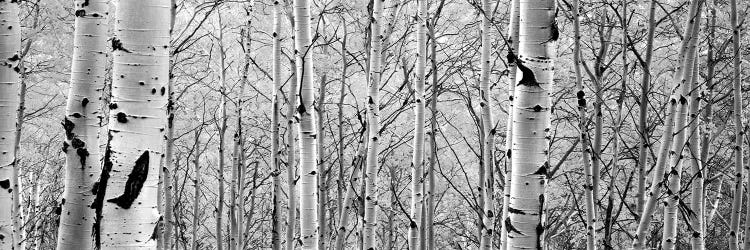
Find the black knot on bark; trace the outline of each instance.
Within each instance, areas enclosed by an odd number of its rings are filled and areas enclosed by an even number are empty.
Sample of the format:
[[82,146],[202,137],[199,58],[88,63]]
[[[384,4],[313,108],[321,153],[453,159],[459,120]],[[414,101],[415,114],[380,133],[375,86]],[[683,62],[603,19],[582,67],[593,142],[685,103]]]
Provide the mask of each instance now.
[[118,112],[116,115],[116,118],[118,122],[123,123],[127,123],[128,119],[127,120],[127,116],[126,114],[122,112]]
[[533,111],[536,112],[541,112],[543,109],[543,107],[539,105],[537,105],[533,107]]

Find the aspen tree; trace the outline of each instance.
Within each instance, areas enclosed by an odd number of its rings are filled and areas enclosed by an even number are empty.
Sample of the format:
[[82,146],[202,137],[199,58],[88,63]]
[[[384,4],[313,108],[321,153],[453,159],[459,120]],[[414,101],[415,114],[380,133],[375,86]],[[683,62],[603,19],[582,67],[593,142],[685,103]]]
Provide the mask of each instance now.
[[365,215],[363,225],[363,243],[364,249],[375,249],[374,243],[375,237],[375,228],[377,225],[377,199],[376,188],[378,164],[379,113],[379,98],[381,53],[381,44],[383,36],[381,34],[381,25],[383,6],[385,0],[374,0],[371,22],[371,26],[369,64],[368,97],[367,102],[368,110],[367,114],[368,120],[369,131],[364,184],[365,182]]
[[519,1],[519,47],[518,54],[511,57],[516,63],[521,77],[517,82],[514,95],[513,120],[512,132],[513,136],[512,159],[512,184],[509,205],[509,217],[504,221],[508,234],[507,248],[543,248],[543,233],[544,223],[543,218],[544,193],[547,176],[548,162],[549,131],[551,111],[551,105],[549,89],[553,85],[554,45],[558,36],[555,18],[554,1],[546,0],[544,1]]
[[[437,155],[436,134],[438,130],[437,119],[437,102],[441,87],[438,83],[437,65],[436,56],[436,40],[434,27],[436,23],[435,19],[430,19],[431,23],[428,27],[428,36],[431,41],[430,46],[430,62],[433,74],[431,74],[432,78],[432,88],[430,102],[430,110],[431,114],[429,138],[430,142],[430,147],[429,164],[427,170],[427,192],[426,196],[427,200],[423,217],[425,222],[423,227],[425,230],[422,237],[426,243],[421,244],[428,249],[435,249],[434,228],[434,221],[435,201],[434,197],[435,187],[435,174],[434,170],[437,163]],[[438,11],[445,2],[441,0]],[[439,16],[439,12],[435,12],[435,17]]]
[[664,232],[662,236],[662,247],[665,249],[675,249],[677,241],[677,203],[681,200],[680,195],[681,191],[681,177],[683,160],[686,149],[687,123],[689,109],[691,105],[693,92],[691,88],[693,80],[693,72],[695,64],[695,52],[697,45],[697,36],[699,28],[700,19],[699,17],[701,8],[699,4],[696,17],[689,17],[693,20],[689,24],[693,27],[687,31],[685,39],[689,39],[688,52],[685,56],[683,66],[683,73],[678,84],[680,96],[678,104],[677,115],[675,123],[676,134],[674,136],[670,157],[671,163],[670,162],[671,170],[668,172],[666,192],[668,196],[664,212]]
[[341,55],[342,69],[340,82],[339,97],[337,105],[338,111],[337,116],[338,128],[337,126],[338,142],[337,148],[338,150],[338,168],[337,191],[337,207],[339,216],[343,212],[344,194],[346,187],[344,179],[345,174],[344,165],[344,152],[345,148],[344,143],[344,111],[343,107],[346,94],[346,83],[348,63],[346,53],[346,47],[348,32],[345,24],[343,28],[344,34],[341,44],[340,55]]
[[96,197],[92,205],[96,212],[96,220],[94,224],[94,245],[108,249],[143,248],[156,248],[157,226],[160,217],[157,207],[157,188],[160,162],[163,155],[164,143],[163,138],[167,120],[167,102],[166,89],[169,79],[169,67],[170,19],[165,17],[170,15],[170,0],[150,1],[147,5],[140,1],[126,0],[119,0],[116,5],[115,24],[115,34],[112,40],[114,60],[112,92],[109,120],[109,132],[102,171],[96,190]]
[[[317,238],[318,244],[317,249],[325,249],[327,232],[326,225],[328,222],[326,219],[326,212],[325,208],[328,199],[327,194],[325,160],[323,155],[324,151],[323,142],[324,144],[324,127],[323,118],[325,114],[325,106],[324,104],[325,100],[327,75],[324,71],[320,81],[319,90],[319,95],[317,101],[317,131],[318,137],[317,150],[318,154],[317,157],[318,187],[318,195],[317,199],[318,210],[317,219],[318,233]],[[326,50],[324,46],[324,51]]]
[[[623,121],[623,106],[625,99],[627,84],[628,63],[627,62],[627,47],[628,23],[627,14],[621,14],[621,27],[622,25],[621,46],[622,72],[620,81],[619,94],[616,100],[616,119],[613,127],[612,150],[612,161],[609,173],[610,180],[607,186],[607,203],[604,224],[604,244],[605,249],[613,249],[612,237],[614,224],[617,219],[617,214],[613,214],[615,203],[615,192],[617,177],[619,171],[620,143],[620,131]],[[627,0],[621,0],[622,9],[622,13],[628,13]]]
[[194,170],[194,175],[193,184],[194,188],[193,205],[193,211],[191,231],[192,235],[191,248],[193,250],[198,250],[199,248],[198,227],[200,227],[199,221],[201,212],[200,208],[201,184],[201,170],[200,159],[202,152],[200,142],[200,136],[203,128],[201,127],[195,131],[194,140],[195,155],[193,160]]
[[[661,196],[661,187],[660,182],[668,180],[665,173],[668,158],[671,146],[674,150],[675,145],[681,150],[684,145],[684,133],[673,134],[674,132],[683,127],[685,123],[679,121],[679,115],[687,106],[688,101],[684,95],[689,87],[689,79],[692,72],[688,73],[692,68],[692,58],[695,53],[695,46],[690,46],[694,36],[693,30],[697,29],[695,19],[700,12],[700,8],[701,0],[691,0],[685,34],[680,46],[680,52],[678,58],[678,65],[673,78],[675,85],[672,89],[667,110],[661,145],[658,151],[657,161],[653,171],[652,183],[647,202],[645,203],[635,235],[632,246],[635,250],[644,248],[646,234],[655,210],[659,196]],[[671,164],[672,172],[676,171],[676,161]],[[671,193],[670,196],[674,198],[675,193]],[[665,213],[665,224],[668,216]],[[690,60],[690,66],[685,62]],[[665,241],[669,237],[662,237]],[[669,225],[665,225],[665,231]],[[683,121],[686,116],[682,116]]]
[[[514,106],[514,91],[516,83],[517,68],[514,60],[510,58],[518,52],[519,16],[519,0],[511,0],[510,19],[508,29],[508,44],[509,50],[507,55],[508,69],[508,110],[512,111]],[[512,164],[511,157],[511,150],[513,143],[512,139],[513,113],[515,112],[508,112],[506,131],[505,151],[506,157],[503,190],[503,201],[501,222],[505,221],[509,214],[508,206],[510,198],[511,182],[511,168]],[[507,249],[507,238],[508,234],[504,223],[500,223],[502,228],[501,233],[501,244],[500,249],[503,250]]]
[[250,13],[252,13],[252,1],[250,5],[246,6],[247,20],[245,27],[241,29],[240,36],[241,43],[243,43],[245,60],[240,86],[237,103],[236,118],[236,129],[234,137],[233,153],[231,194],[232,204],[230,211],[231,226],[230,231],[230,249],[243,249],[244,245],[244,235],[243,231],[244,217],[244,175],[245,171],[244,144],[244,137],[242,125],[242,113],[244,105],[245,87],[248,83],[248,77],[249,73],[251,44],[250,32],[251,24]]
[[688,216],[690,228],[692,232],[691,237],[691,245],[692,249],[704,249],[703,234],[704,205],[703,202],[704,174],[703,165],[700,161],[700,156],[701,152],[699,151],[700,137],[698,128],[700,120],[699,115],[699,105],[702,97],[698,80],[698,61],[696,57],[693,73],[691,85],[690,105],[688,113],[689,120],[688,129],[688,134],[686,160],[691,166],[691,175],[692,181],[691,186],[690,209],[693,213]]
[[[706,62],[706,88],[700,97],[705,103],[701,114],[702,118],[702,122],[696,133],[700,133],[700,139],[697,139],[700,143],[699,153],[697,159],[692,159],[694,173],[696,176],[700,175],[700,185],[693,184],[691,208],[696,214],[691,226],[693,230],[692,234],[691,243],[692,249],[701,249],[705,248],[705,234],[706,223],[710,222],[711,215],[706,215],[707,193],[704,189],[704,185],[709,183],[704,180],[708,172],[704,167],[708,161],[709,150],[711,150],[710,141],[712,134],[713,99],[714,55],[714,48],[713,43],[714,39],[716,12],[715,7],[706,4],[710,14],[707,18],[706,27],[708,36]],[[717,190],[720,192],[723,180],[720,177]],[[694,142],[690,141],[691,151],[693,151]],[[718,199],[711,204],[716,208]],[[694,158],[697,156],[690,155]],[[697,137],[698,135],[692,135]]]
[[339,215],[338,222],[338,226],[335,238],[334,249],[341,250],[345,249],[346,232],[349,220],[349,211],[354,204],[354,200],[356,193],[355,187],[358,186],[359,177],[362,175],[360,173],[364,162],[367,145],[367,140],[364,138],[368,135],[366,126],[359,140],[357,149],[351,164],[352,167],[351,180],[343,184],[346,192],[343,202],[343,206]]
[[272,216],[271,238],[273,250],[281,250],[281,240],[280,236],[281,226],[281,181],[279,177],[281,173],[281,150],[279,145],[281,138],[279,131],[280,125],[280,112],[282,87],[281,72],[281,40],[280,36],[281,26],[281,17],[279,1],[274,1],[273,10],[273,49],[273,66],[272,68],[274,88],[272,92],[272,145],[271,149],[273,165],[272,180],[273,191],[272,196],[273,207]]
[[299,87],[297,98],[299,98],[299,105],[296,109],[300,121],[299,125],[300,167],[300,188],[299,192],[300,208],[300,230],[301,248],[306,249],[313,249],[317,247],[317,206],[316,202],[317,186],[316,160],[317,156],[317,131],[315,127],[315,117],[313,113],[314,98],[312,48],[310,20],[310,2],[306,0],[294,0],[295,24],[295,39],[296,77]]
[[427,8],[426,0],[419,0],[417,9],[417,19],[419,23],[417,31],[417,47],[416,72],[414,89],[415,101],[415,128],[413,145],[414,149],[412,157],[412,182],[409,233],[409,249],[416,250],[424,248],[420,244],[420,231],[422,227],[422,208],[424,204],[423,187],[424,189],[424,176],[423,163],[424,149],[425,105],[424,101],[425,89],[427,41],[426,42]]
[[0,249],[12,249],[19,244],[17,227],[16,212],[12,205],[16,203],[15,199],[18,189],[13,177],[17,172],[14,162],[16,134],[16,115],[20,105],[19,92],[20,64],[20,49],[21,43],[19,13],[19,1],[2,1],[0,5],[0,31],[0,58],[3,58],[3,67],[0,67],[0,193]]
[[489,249],[493,248],[494,228],[494,160],[492,156],[494,152],[495,138],[496,129],[495,129],[491,110],[492,102],[490,95],[491,88],[489,82],[491,68],[490,67],[490,26],[493,19],[490,0],[481,0],[483,14],[481,24],[481,57],[480,61],[481,69],[479,85],[480,95],[480,102],[484,140],[482,156],[482,166],[485,180],[483,189],[484,193],[484,205],[482,215],[482,221],[480,249]]
[[173,161],[174,141],[174,80],[174,55],[171,44],[172,33],[174,32],[174,27],[176,16],[176,0],[171,0],[170,13],[170,30],[169,28],[170,38],[169,65],[169,79],[167,87],[167,125],[165,139],[166,143],[165,148],[164,158],[161,176],[165,187],[163,187],[162,194],[164,202],[163,207],[164,215],[162,236],[160,239],[161,249],[172,250],[172,234],[174,221],[173,208],[173,197],[172,193],[173,185],[172,176],[175,165]]
[[108,53],[107,42],[107,30],[108,2],[104,0],[75,1],[75,17],[74,40],[71,73],[71,87],[69,91],[65,117],[63,123],[66,139],[63,144],[63,149],[66,155],[66,165],[64,193],[61,203],[62,208],[58,232],[57,249],[63,250],[68,249],[93,249],[92,229],[95,216],[94,210],[89,207],[93,201],[95,196],[91,191],[94,187],[101,170],[98,143],[99,122],[102,117],[100,110],[102,103],[101,99],[105,78],[105,67]]
[[[638,165],[636,200],[636,213],[642,212],[644,208],[645,200],[646,167],[648,158],[648,147],[650,147],[648,127],[648,109],[649,101],[648,96],[650,88],[651,74],[651,62],[653,55],[653,49],[654,35],[656,27],[655,20],[655,16],[656,0],[649,0],[648,27],[646,42],[645,57],[641,64],[643,71],[641,82],[641,93],[639,103],[639,117],[638,126],[639,130]],[[642,215],[638,213],[637,218],[638,220]]]
[[579,11],[580,5],[580,0],[574,0],[573,6],[574,30],[575,39],[573,52],[576,89],[578,90],[576,94],[577,99],[579,136],[581,143],[582,158],[583,168],[585,175],[584,195],[586,216],[585,227],[586,225],[587,249],[592,250],[597,249],[596,234],[596,216],[594,186],[594,173],[595,169],[592,165],[590,141],[588,137],[589,131],[587,125],[588,121],[586,112],[587,106],[587,102],[585,96],[585,90],[582,80],[581,67],[582,63],[581,58],[580,37],[580,15]]
[[[741,54],[740,50],[741,40],[741,28],[738,19],[737,0],[729,0],[730,10],[730,25],[732,29],[733,53],[733,59],[732,63],[733,69],[732,79],[733,89],[734,132],[735,132],[734,146],[735,181],[735,185],[730,224],[730,238],[729,243],[731,250],[739,249],[740,217],[743,193],[742,179],[744,164],[744,153],[743,146],[745,139],[742,120],[743,118],[742,85],[742,79]],[[750,247],[750,238],[746,238],[745,248]],[[750,232],[746,231],[746,236],[750,236]],[[749,225],[746,229],[750,229]],[[750,202],[747,206],[750,207]]]

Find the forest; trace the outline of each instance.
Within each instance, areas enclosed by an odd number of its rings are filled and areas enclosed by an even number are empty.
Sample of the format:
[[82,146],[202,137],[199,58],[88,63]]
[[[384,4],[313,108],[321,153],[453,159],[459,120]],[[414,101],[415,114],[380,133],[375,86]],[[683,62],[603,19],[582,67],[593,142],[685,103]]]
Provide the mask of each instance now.
[[750,51],[745,20],[750,4],[742,0],[97,0],[0,0],[0,250],[189,249],[287,249],[411,249],[560,249],[750,249],[750,150],[747,67]]

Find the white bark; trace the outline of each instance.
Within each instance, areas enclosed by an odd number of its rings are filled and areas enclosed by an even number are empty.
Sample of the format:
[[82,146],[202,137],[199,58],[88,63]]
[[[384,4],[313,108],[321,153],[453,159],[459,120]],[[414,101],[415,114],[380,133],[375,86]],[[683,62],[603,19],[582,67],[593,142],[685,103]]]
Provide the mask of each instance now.
[[409,249],[414,250],[422,249],[420,242],[420,231],[422,228],[422,207],[424,203],[423,186],[424,188],[424,176],[423,163],[424,149],[425,105],[424,101],[425,89],[427,41],[426,37],[427,27],[427,7],[426,0],[418,0],[418,14],[417,46],[416,72],[414,89],[415,91],[415,126],[413,146],[412,165],[412,178],[410,215],[409,236]]
[[299,191],[300,209],[300,239],[302,249],[315,249],[317,245],[317,211],[318,207],[316,203],[317,185],[316,161],[317,157],[317,133],[314,112],[314,102],[313,69],[310,18],[310,2],[306,0],[294,0],[295,22],[295,45],[296,67],[296,79],[299,84],[299,91],[296,98],[300,98],[297,110],[297,115],[300,120],[299,126],[300,166],[300,187]]
[[281,72],[281,40],[280,36],[281,26],[281,10],[278,1],[274,1],[273,12],[273,76],[273,80],[274,88],[272,94],[272,113],[272,152],[273,164],[272,181],[273,191],[272,200],[273,204],[271,236],[273,250],[277,250],[281,249],[281,213],[281,181],[279,176],[281,173],[281,150],[279,145],[281,140],[279,132],[280,124],[280,111],[282,87]]
[[0,249],[11,249],[18,244],[18,236],[20,232],[15,231],[16,227],[11,204],[14,204],[14,195],[18,188],[13,181],[14,167],[14,151],[16,121],[17,111],[19,107],[19,64],[20,60],[19,51],[21,44],[19,14],[19,5],[17,1],[2,1],[0,5],[0,58],[3,58],[3,67],[0,67],[0,237]]
[[511,157],[512,163],[512,179],[511,196],[509,202],[509,216],[505,221],[508,233],[507,247],[512,249],[525,248],[543,248],[543,218],[544,192],[547,179],[550,116],[551,112],[550,89],[553,83],[554,66],[553,61],[555,56],[552,30],[551,26],[555,18],[554,7],[555,1],[546,0],[529,2],[519,0],[519,50],[516,59],[520,77],[515,88],[513,114],[513,144]]
[[94,228],[95,242],[100,244],[101,248],[111,249],[156,248],[156,227],[160,217],[157,207],[159,170],[164,144],[163,138],[167,117],[166,107],[167,103],[166,89],[169,75],[170,18],[164,18],[170,15],[170,0],[154,0],[147,3],[133,0],[119,0],[116,5],[115,24],[115,35],[112,40],[114,59],[112,97],[110,105],[108,146],[104,158],[104,165],[98,185],[97,195],[92,207],[96,208],[97,218]]
[[102,91],[105,79],[105,67],[109,50],[107,46],[107,31],[108,1],[104,0],[75,1],[76,14],[74,35],[73,58],[71,73],[71,83],[66,110],[66,115],[63,121],[66,139],[63,145],[63,149],[66,154],[66,166],[64,192],[61,202],[62,207],[57,242],[57,249],[63,250],[68,249],[84,250],[93,248],[92,228],[95,217],[95,211],[89,207],[96,196],[92,191],[101,171],[99,147],[98,146],[99,124]]
[[[735,143],[734,147],[735,151],[735,185],[730,224],[730,239],[729,244],[731,250],[739,249],[740,217],[743,193],[743,186],[742,182],[744,163],[744,152],[743,147],[745,139],[743,123],[742,79],[741,54],[740,48],[742,43],[741,36],[741,29],[738,19],[737,0],[729,0],[730,10],[730,25],[732,29],[733,51],[733,79],[733,100]],[[750,246],[750,238],[745,238],[745,250]],[[746,237],[750,235],[750,231],[747,231],[750,227],[750,222],[746,228]],[[750,208],[750,202],[747,207]]]
[[[508,43],[509,49],[507,58],[508,60],[508,110],[509,110],[507,119],[505,149],[506,158],[503,188],[503,201],[501,222],[504,222],[508,216],[509,211],[508,208],[510,197],[512,169],[511,150],[513,144],[512,135],[513,120],[514,94],[516,82],[517,69],[515,61],[510,59],[518,52],[519,16],[519,0],[511,0],[510,21],[508,28]],[[505,223],[501,223],[501,244],[500,249],[504,250],[507,249],[507,239],[508,233],[505,226]]]
[[375,231],[377,224],[377,210],[378,201],[376,185],[377,179],[378,161],[379,127],[379,92],[381,72],[380,64],[382,35],[381,34],[381,24],[383,7],[385,0],[374,0],[371,22],[370,51],[369,65],[368,96],[367,102],[368,108],[367,117],[369,129],[368,146],[365,173],[365,215],[363,225],[363,243],[364,249],[374,249]]
[[483,12],[481,24],[481,51],[480,68],[481,68],[479,85],[482,128],[484,131],[484,141],[482,156],[482,166],[485,180],[482,189],[484,193],[484,198],[482,216],[480,249],[489,249],[493,248],[494,230],[494,160],[492,156],[494,152],[496,130],[494,124],[491,110],[492,102],[490,93],[491,89],[489,83],[491,71],[490,60],[491,47],[490,38],[492,15],[493,10],[491,9],[490,0],[482,0],[482,12]]

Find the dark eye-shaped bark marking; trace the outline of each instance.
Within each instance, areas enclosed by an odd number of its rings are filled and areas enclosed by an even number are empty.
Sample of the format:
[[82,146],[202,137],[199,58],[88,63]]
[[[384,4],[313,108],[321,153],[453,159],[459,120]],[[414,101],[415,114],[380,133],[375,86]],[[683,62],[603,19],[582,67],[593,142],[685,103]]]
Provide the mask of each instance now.
[[123,194],[121,196],[111,199],[107,200],[107,202],[115,203],[122,208],[129,209],[134,201],[138,196],[148,175],[149,161],[149,151],[145,151],[136,161],[132,171],[128,176],[125,186]]

